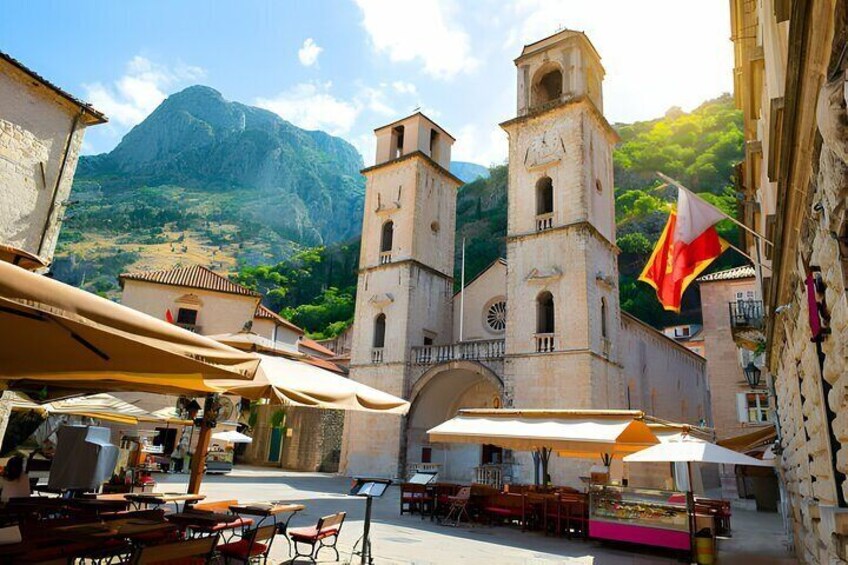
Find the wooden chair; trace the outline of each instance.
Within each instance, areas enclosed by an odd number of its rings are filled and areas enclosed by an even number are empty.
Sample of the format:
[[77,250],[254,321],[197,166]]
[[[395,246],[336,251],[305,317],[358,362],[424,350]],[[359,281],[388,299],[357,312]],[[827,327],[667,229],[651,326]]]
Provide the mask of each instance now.
[[472,487],[462,487],[456,495],[448,497],[451,505],[447,515],[442,523],[450,526],[450,521],[453,516],[453,526],[457,526],[461,523],[463,514],[468,522],[470,520],[470,516],[468,512],[468,507],[470,502]]
[[[338,538],[346,515],[345,511],[334,514],[320,518],[316,526],[290,529],[289,534],[295,549],[295,554],[289,562],[293,562],[300,557],[309,558],[314,564],[321,549],[328,547],[334,550],[337,561],[341,558],[336,547]],[[310,549],[309,554],[301,553],[298,544],[308,545]],[[332,538],[332,542],[327,544],[325,540]]]
[[400,514],[402,515],[406,512],[412,514],[418,511],[423,518],[426,510],[432,510],[434,500],[433,496],[427,489],[426,485],[405,483],[400,485]]
[[217,550],[224,559],[227,565],[232,559],[246,564],[251,563],[266,563],[277,528],[275,524],[270,524],[249,531],[240,540],[218,546]]
[[217,542],[217,535],[209,537],[186,540],[164,544],[145,546],[135,551],[129,561],[130,565],[199,565],[209,563]]
[[585,539],[588,537],[588,501],[585,494],[559,494],[560,525],[565,524],[565,533],[570,539],[574,533]]

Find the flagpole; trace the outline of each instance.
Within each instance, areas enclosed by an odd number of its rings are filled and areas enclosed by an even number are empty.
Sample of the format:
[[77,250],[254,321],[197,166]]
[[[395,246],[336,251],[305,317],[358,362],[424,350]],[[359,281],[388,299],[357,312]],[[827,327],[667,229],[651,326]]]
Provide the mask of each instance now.
[[774,247],[774,244],[764,236],[739,221],[705,200],[699,196],[694,192],[675,180],[662,173],[657,171],[656,174],[662,179],[668,183],[678,188],[686,191],[706,204],[715,210],[727,219],[756,237],[768,244]]
[[465,276],[465,254],[466,238],[463,236],[462,245],[461,272],[460,308],[459,335],[459,342],[463,342],[464,316],[464,298]]

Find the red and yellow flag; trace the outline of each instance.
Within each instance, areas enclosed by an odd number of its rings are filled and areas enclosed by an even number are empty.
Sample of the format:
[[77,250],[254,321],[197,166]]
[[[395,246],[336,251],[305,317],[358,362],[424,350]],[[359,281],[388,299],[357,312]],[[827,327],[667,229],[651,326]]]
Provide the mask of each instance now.
[[696,196],[683,189],[679,189],[678,205],[676,211],[672,211],[665,227],[650,258],[638,280],[645,282],[655,289],[659,301],[667,311],[680,312],[683,293],[692,281],[714,260],[729,247],[728,242],[719,237],[714,225],[725,217],[722,213]]

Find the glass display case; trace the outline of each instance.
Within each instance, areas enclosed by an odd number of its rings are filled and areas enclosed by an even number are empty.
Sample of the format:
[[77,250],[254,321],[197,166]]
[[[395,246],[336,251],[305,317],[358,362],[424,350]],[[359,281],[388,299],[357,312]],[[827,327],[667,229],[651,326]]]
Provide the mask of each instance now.
[[691,542],[690,522],[690,505],[687,494],[679,492],[606,485],[594,485],[590,491],[589,526],[589,535],[594,538],[637,543],[683,550],[689,550]]

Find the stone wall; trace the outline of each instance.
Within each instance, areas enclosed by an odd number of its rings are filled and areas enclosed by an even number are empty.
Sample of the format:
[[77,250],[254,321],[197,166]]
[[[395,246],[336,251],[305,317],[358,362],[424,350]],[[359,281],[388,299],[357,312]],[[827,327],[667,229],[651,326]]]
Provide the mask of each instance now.
[[273,413],[282,408],[274,405],[261,405],[256,407],[258,414],[257,422],[252,433],[254,440],[245,451],[244,461],[250,464],[279,466],[283,468],[300,471],[336,472],[338,469],[344,418],[344,413],[336,410],[324,410],[305,407],[286,407],[285,425],[290,430],[284,439],[280,453],[279,461],[273,462],[269,460],[271,428],[270,422]]
[[79,110],[68,105],[18,70],[0,61],[0,97],[3,101],[0,111],[0,209],[0,243],[11,245],[40,256],[50,262],[56,245],[65,203],[69,196],[84,132],[84,123],[74,121]]

